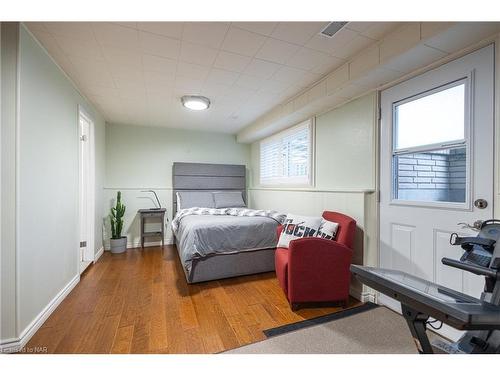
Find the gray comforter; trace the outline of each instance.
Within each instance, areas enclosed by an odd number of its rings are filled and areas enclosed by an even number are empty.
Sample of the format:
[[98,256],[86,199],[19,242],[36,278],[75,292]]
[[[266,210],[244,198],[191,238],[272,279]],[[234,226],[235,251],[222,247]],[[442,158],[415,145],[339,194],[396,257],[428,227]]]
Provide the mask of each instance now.
[[285,216],[274,211],[253,210],[241,208],[221,209],[209,209],[193,208],[179,211],[172,222],[172,228],[176,238],[180,258],[188,274],[191,272],[193,260],[216,254],[228,254],[254,250],[266,249],[275,247],[277,242],[276,233],[277,226],[284,221]]

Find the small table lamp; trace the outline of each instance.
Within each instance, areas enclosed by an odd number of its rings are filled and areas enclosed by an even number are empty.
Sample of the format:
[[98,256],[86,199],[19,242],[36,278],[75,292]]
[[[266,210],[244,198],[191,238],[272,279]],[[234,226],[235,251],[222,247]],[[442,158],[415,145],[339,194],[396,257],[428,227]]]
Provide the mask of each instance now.
[[149,209],[152,210],[160,210],[162,208],[161,205],[161,204],[157,195],[155,191],[153,190],[145,190],[140,192],[144,192],[153,193],[155,197],[158,204],[158,207],[152,208]]

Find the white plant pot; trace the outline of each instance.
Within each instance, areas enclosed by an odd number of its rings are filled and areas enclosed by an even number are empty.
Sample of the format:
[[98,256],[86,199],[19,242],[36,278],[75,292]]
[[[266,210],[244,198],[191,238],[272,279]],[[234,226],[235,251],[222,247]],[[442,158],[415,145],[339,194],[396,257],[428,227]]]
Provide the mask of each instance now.
[[127,237],[122,237],[118,239],[110,239],[110,249],[111,253],[117,254],[118,253],[122,253],[127,250],[126,249],[127,241]]

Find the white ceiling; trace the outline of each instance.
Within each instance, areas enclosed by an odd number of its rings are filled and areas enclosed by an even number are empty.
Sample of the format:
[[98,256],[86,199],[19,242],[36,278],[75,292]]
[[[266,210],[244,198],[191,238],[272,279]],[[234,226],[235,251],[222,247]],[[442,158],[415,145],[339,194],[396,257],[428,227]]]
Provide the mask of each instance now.
[[[342,64],[350,57],[376,41],[396,27],[398,23],[368,22],[351,22],[331,38],[317,35],[328,22],[152,22],[146,23],[38,22],[25,24],[88,98],[97,106],[108,122],[114,123],[171,127],[235,133],[280,103],[302,91]],[[212,106],[208,111],[197,112],[189,111],[180,105],[180,97],[187,94],[201,94],[211,98]]]

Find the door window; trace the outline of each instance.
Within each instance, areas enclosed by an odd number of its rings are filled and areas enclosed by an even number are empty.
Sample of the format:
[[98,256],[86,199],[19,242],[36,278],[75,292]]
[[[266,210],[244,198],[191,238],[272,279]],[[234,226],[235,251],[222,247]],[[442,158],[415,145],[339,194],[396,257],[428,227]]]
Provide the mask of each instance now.
[[406,99],[393,104],[393,155],[392,159],[393,177],[393,199],[401,201],[467,203],[469,162],[468,141],[468,109],[467,80],[463,79],[421,94]]

